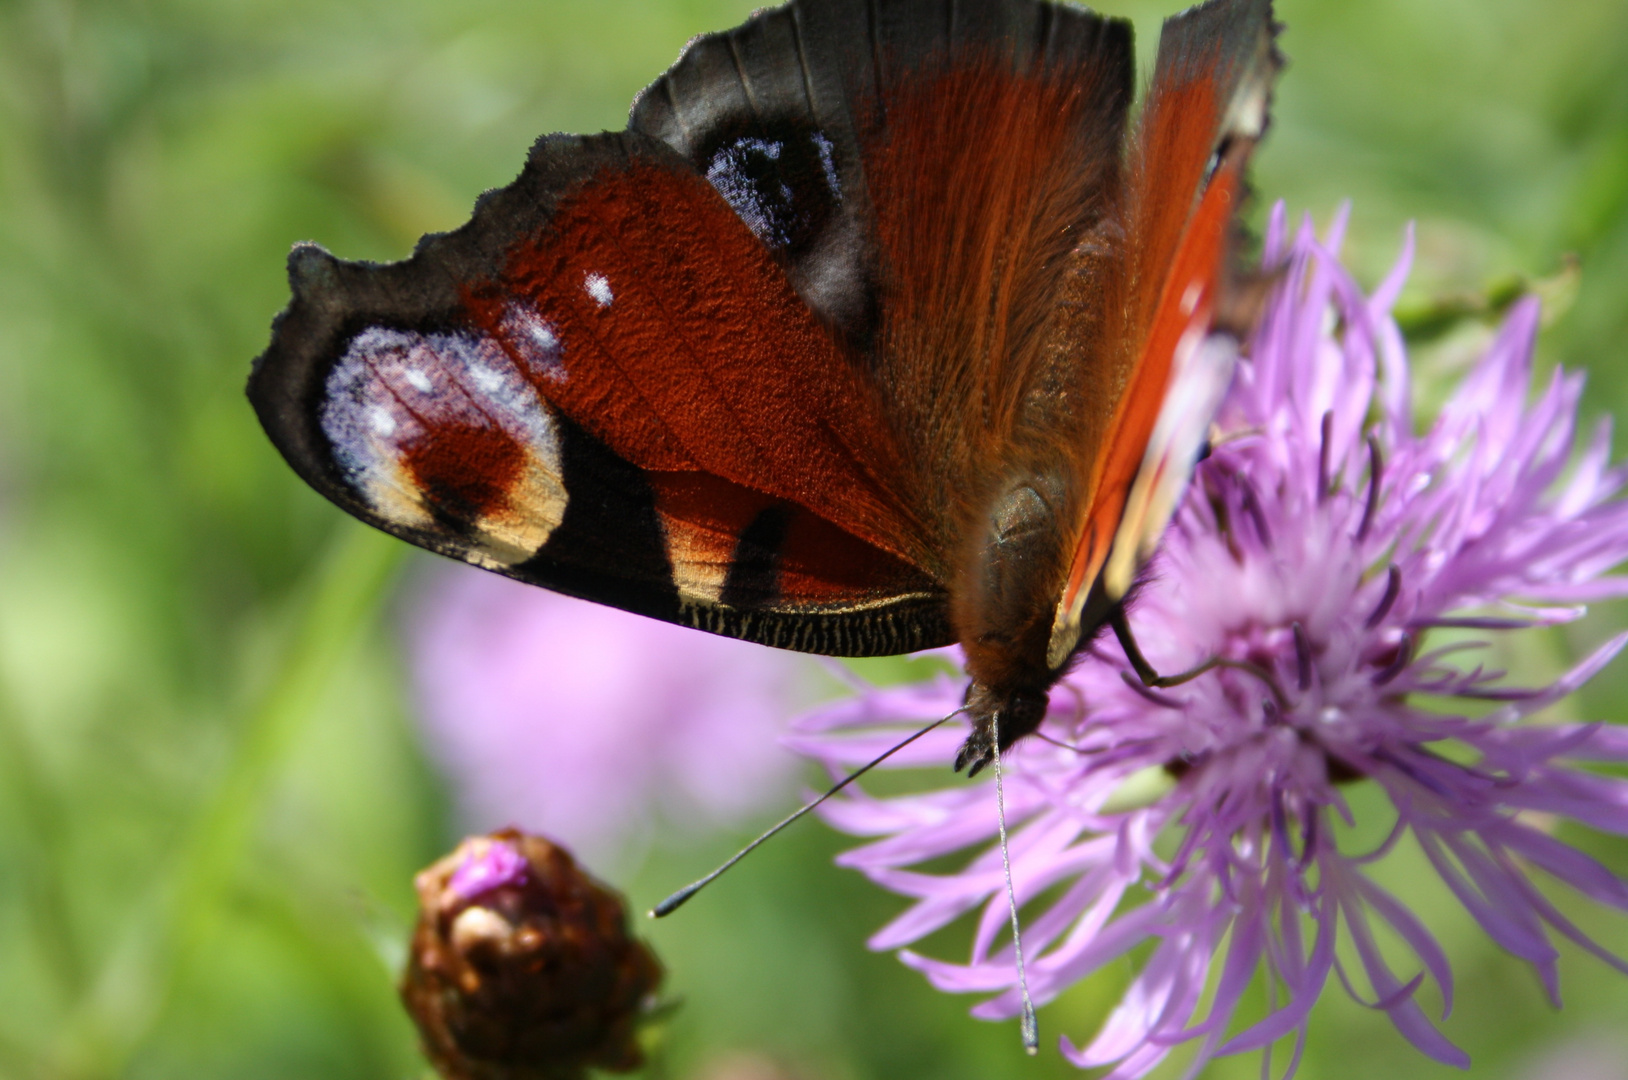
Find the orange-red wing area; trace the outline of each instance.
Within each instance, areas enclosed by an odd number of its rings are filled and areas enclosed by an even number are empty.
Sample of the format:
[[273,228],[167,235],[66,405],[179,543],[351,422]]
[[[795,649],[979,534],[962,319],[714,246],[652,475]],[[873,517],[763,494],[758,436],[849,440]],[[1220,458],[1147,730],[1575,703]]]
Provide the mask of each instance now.
[[903,471],[875,394],[789,285],[783,270],[713,188],[695,173],[636,157],[625,170],[604,169],[562,200],[546,229],[511,246],[500,279],[472,287],[468,300],[476,322],[518,356],[526,356],[539,330],[551,339],[548,363],[535,372],[534,385],[549,402],[626,461],[652,473],[709,476],[807,511],[875,548],[922,565],[917,529],[897,490]]
[[918,475],[947,489],[935,510],[947,520],[949,537],[975,532],[991,486],[1013,470],[1023,426],[1071,436],[1066,403],[1037,417],[1031,409],[1037,397],[1055,397],[1078,381],[1095,381],[1102,346],[1079,324],[1091,324],[1102,298],[1096,289],[1065,311],[1078,255],[1111,212],[1118,185],[1120,146],[1131,87],[1129,32],[1106,22],[1063,58],[1039,57],[1023,70],[1004,54],[966,50],[949,70],[916,72],[912,80],[886,85],[865,141],[866,177],[873,197],[883,302],[874,367],[888,388]]

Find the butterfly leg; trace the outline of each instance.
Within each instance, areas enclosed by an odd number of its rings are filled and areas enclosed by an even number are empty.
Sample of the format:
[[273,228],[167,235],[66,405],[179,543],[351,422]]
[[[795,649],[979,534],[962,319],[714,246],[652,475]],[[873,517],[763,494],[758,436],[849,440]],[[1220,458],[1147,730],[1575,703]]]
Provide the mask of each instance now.
[[1192,668],[1174,675],[1160,676],[1141,652],[1126,618],[1123,605],[1119,605],[1111,613],[1108,620],[1132,667],[1143,685],[1152,688],[1168,688],[1181,685],[1217,668],[1223,668],[1240,671],[1258,678],[1267,686],[1280,707],[1289,708],[1288,698],[1273,675],[1256,664],[1215,656]]
[[1214,657],[1195,667],[1172,676],[1161,676],[1145,657],[1136,642],[1127,620],[1124,605],[1120,604],[1115,606],[1109,617],[1109,622],[1134,671],[1145,686],[1156,688],[1169,688],[1190,681],[1222,664],[1221,658]]

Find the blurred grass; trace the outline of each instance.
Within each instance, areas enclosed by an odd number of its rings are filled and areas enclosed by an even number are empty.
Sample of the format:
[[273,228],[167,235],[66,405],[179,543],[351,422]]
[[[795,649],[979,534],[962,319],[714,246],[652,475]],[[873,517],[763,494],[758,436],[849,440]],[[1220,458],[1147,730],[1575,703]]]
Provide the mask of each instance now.
[[[241,395],[243,378],[286,294],[281,261],[292,241],[316,238],[346,258],[400,258],[420,233],[461,224],[477,191],[509,181],[538,132],[621,127],[631,95],[671,61],[690,34],[736,23],[752,4],[712,0],[492,3],[223,0],[0,0],[0,1054],[4,1078],[409,1077],[422,1072],[379,946],[411,918],[410,875],[451,841],[442,793],[411,732],[386,595],[399,548],[357,528],[299,483],[268,447]],[[1575,253],[1581,266],[1570,307],[1544,334],[1545,359],[1591,369],[1590,411],[1628,405],[1628,6],[1617,0],[1282,1],[1290,66],[1277,93],[1277,124],[1257,163],[1257,189],[1325,222],[1340,199],[1355,201],[1348,258],[1372,282],[1394,256],[1403,222],[1418,219],[1422,254],[1407,303],[1470,309],[1507,281],[1552,278]],[[652,1075],[695,1077],[730,1050],[765,1052],[811,1078],[1073,1076],[1052,1051],[1026,1063],[1010,1027],[979,1024],[896,962],[861,945],[900,903],[829,863],[845,841],[811,825],[772,845],[682,916],[650,929],[685,1003],[669,1027]],[[1626,1076],[1628,982],[1594,961],[1566,956],[1567,1012],[1551,1013],[1530,977],[1469,926],[1406,851],[1384,869],[1443,933],[1462,973],[1461,1004],[1446,1029],[1476,1056],[1478,1076],[1527,1076],[1569,1038],[1616,1049],[1613,1075]],[[1303,1076],[1437,1075],[1376,1015],[1334,993],[1320,1010]],[[659,849],[628,889],[640,909],[729,850],[737,836]],[[1046,1033],[1088,1034],[1128,975],[1116,968],[1042,1011]],[[1583,715],[1621,717],[1628,678],[1617,668],[1580,699]],[[1486,331],[1474,318],[1447,326],[1429,355],[1447,366]],[[1620,949],[1628,933],[1616,918],[1573,903],[1566,910]],[[1137,18],[1146,58],[1161,5],[1105,4]],[[1590,841],[1614,866],[1628,867],[1623,843]],[[1247,1057],[1214,1066],[1217,1078],[1257,1071]],[[1577,647],[1601,635],[1599,623],[1571,635]]]

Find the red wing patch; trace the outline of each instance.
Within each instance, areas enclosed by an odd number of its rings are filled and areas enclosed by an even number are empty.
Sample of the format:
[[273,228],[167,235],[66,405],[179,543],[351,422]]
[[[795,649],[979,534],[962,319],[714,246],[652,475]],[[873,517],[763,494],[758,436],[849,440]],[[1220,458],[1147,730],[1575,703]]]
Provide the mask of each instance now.
[[545,233],[512,247],[501,280],[470,290],[474,321],[519,358],[531,357],[540,332],[549,340],[548,365],[536,381],[539,392],[623,458],[650,472],[707,474],[810,511],[877,548],[929,570],[933,564],[912,538],[919,533],[895,486],[905,471],[876,396],[800,299],[761,243],[704,178],[641,161],[624,171],[604,171],[562,202]]
[[[607,161],[564,187],[534,226],[483,231],[475,226],[424,245],[412,261],[385,268],[342,263],[315,249],[299,249],[290,263],[296,296],[250,386],[269,432],[304,475],[348,510],[418,544],[530,582],[674,621],[807,651],[876,655],[947,643],[943,588],[895,485],[902,470],[875,391],[789,286],[785,271],[710,185],[665,151],[607,137],[595,148]],[[533,208],[524,185],[582,142],[541,143],[526,176],[504,195]],[[485,265],[487,272],[461,274],[448,268]]]

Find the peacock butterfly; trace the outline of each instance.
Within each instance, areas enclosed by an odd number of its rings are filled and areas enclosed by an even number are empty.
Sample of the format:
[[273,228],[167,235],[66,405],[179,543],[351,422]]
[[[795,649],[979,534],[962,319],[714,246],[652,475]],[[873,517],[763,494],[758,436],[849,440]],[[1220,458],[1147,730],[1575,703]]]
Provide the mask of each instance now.
[[1121,608],[1190,471],[1248,318],[1226,256],[1244,160],[1264,130],[1278,58],[1269,0],[1213,0],[1165,21],[1152,86],[1132,126],[1133,49],[1128,23],[1048,0],[792,0],[728,32],[699,38],[634,103],[625,132],[541,137],[514,183],[483,195],[463,228],[423,239],[409,260],[387,265],[346,262],[304,243],[289,256],[292,295],[250,377],[247,393],[269,436],[300,476],[352,515],[420,546],[534,584],[672,622],[782,648],[845,656],[893,654],[959,642],[965,651],[973,729],[956,762],[974,771],[1040,723],[1049,690],[1078,650]]

